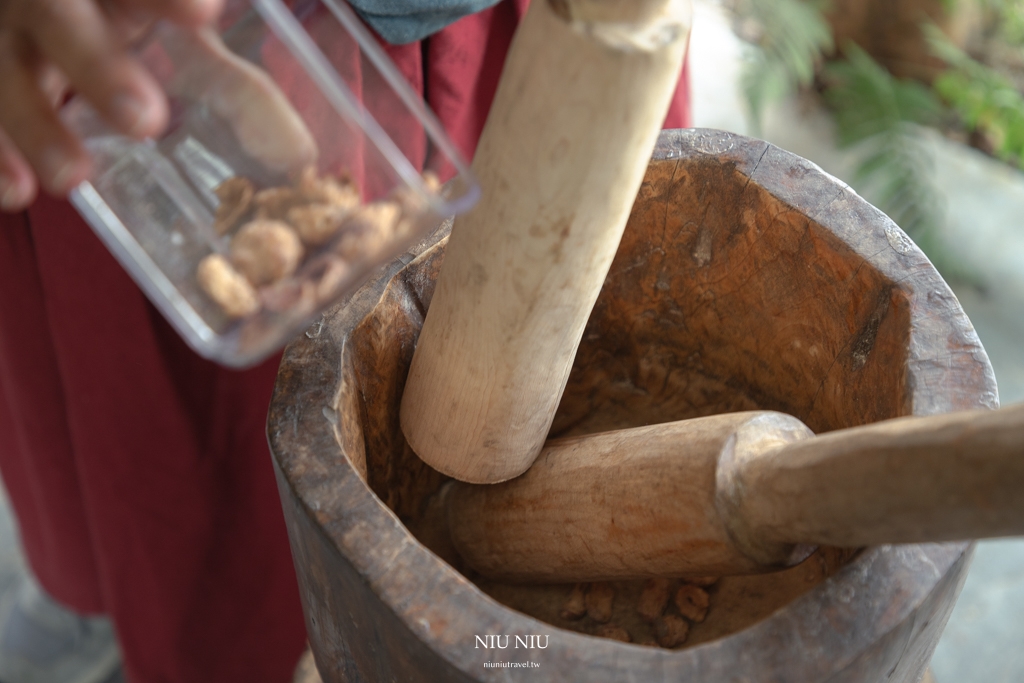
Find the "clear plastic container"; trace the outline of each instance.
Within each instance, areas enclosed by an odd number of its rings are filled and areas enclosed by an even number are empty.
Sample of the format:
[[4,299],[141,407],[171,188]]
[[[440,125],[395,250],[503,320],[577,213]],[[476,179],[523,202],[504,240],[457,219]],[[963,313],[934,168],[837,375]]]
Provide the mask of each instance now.
[[72,202],[143,290],[197,352],[232,367],[250,366],[285,345],[323,311],[447,217],[471,207],[479,192],[470,172],[441,127],[368,31],[341,0],[230,0],[217,26],[197,31],[159,23],[139,47],[139,55],[164,88],[171,105],[171,123],[160,139],[138,142],[113,133],[83,100],[75,99],[64,108],[65,120],[82,135],[94,161],[95,174],[72,192]]

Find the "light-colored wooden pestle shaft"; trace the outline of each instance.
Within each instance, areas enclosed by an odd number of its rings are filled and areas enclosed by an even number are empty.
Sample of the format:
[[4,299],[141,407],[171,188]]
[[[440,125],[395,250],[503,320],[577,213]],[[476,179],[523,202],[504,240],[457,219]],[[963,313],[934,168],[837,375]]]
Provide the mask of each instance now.
[[1004,409],[897,419],[816,436],[794,417],[772,412],[737,413],[552,441],[526,475],[493,487],[456,484],[447,494],[448,518],[453,544],[469,565],[489,577],[528,582],[560,582],[753,573],[789,566],[805,558],[818,544],[853,547],[890,543],[945,541],[1024,534],[1024,409],[1024,405]]
[[401,405],[401,427],[412,449],[433,468],[465,482],[492,483],[518,476],[532,464],[542,448],[585,325],[615,253],[679,76],[689,28],[689,0],[534,0],[516,34],[472,165],[484,191],[480,204],[455,221],[442,268],[413,359]]

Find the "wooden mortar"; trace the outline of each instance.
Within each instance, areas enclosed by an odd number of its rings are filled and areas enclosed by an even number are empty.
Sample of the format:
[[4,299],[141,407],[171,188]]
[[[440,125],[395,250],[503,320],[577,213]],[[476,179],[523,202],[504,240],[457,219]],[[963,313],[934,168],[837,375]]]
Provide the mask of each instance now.
[[[869,547],[852,556],[825,548],[794,568],[772,574],[724,578],[711,589],[711,610],[677,651],[592,637],[600,627],[589,618],[567,622],[558,613],[572,586],[513,586],[461,574],[438,516],[437,491],[446,480],[413,455],[400,433],[398,410],[408,366],[445,247],[445,229],[391,265],[287,348],[267,424],[312,647],[323,681],[507,681],[517,670],[485,667],[487,661],[533,662],[523,681],[670,681],[915,682],[921,677],[964,580],[973,546],[961,543]],[[896,416],[997,406],[993,372],[976,334],[948,287],[902,231],[847,187],[807,161],[758,140],[707,130],[663,132],[614,263],[586,330],[551,434],[577,434],[747,409],[768,409],[791,413],[819,433]],[[617,582],[613,618],[636,642],[650,639],[646,624],[635,618],[637,582]],[[486,649],[477,637],[548,635],[546,649]]]

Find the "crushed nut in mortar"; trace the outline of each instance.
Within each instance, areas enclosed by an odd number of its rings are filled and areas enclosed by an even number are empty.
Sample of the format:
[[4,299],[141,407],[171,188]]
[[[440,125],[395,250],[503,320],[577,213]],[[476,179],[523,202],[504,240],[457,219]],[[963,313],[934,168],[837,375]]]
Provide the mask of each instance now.
[[710,599],[708,593],[698,586],[690,585],[682,585],[676,593],[674,601],[681,615],[694,622],[702,622],[706,618],[708,611]]
[[658,618],[655,624],[655,633],[659,645],[666,648],[674,648],[684,643],[688,635],[689,625],[685,620],[680,617],[673,615],[665,615]]
[[600,623],[606,623],[611,619],[612,606],[615,596],[615,590],[610,583],[602,582],[596,582],[591,584],[586,594],[585,599],[587,614],[593,621]]
[[653,578],[645,581],[637,606],[637,611],[643,620],[650,623],[663,614],[671,596],[671,587],[672,583],[669,579],[659,578]]
[[629,643],[633,641],[629,633],[622,627],[610,624],[599,627],[595,634],[602,637]]
[[585,596],[584,584],[577,583],[573,588],[560,611],[561,618],[569,620],[577,620],[583,617],[587,611]]
[[197,273],[197,280],[202,288],[212,300],[218,304],[229,317],[238,318],[253,314],[259,307],[259,300],[256,292],[244,276],[237,272],[225,258],[218,254],[210,254],[200,261]]

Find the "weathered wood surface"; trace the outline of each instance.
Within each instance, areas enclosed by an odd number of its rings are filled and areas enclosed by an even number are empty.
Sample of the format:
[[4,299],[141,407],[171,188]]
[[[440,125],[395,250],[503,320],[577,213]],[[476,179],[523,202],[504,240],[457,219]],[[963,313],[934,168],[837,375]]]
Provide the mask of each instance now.
[[522,474],[538,456],[548,433],[581,336],[615,253],[677,82],[689,35],[690,0],[561,0],[532,2],[513,42],[472,166],[486,190],[477,206],[455,222],[429,314],[423,325],[401,406],[401,427],[413,450],[432,467],[459,480],[480,483],[500,482]]
[[[484,668],[488,660],[530,660],[540,665],[524,675],[535,681],[674,681],[911,682],[920,678],[965,577],[972,546],[962,543],[871,547],[832,574],[800,578],[808,563],[749,584],[724,579],[712,589],[708,620],[691,626],[686,648],[675,651],[632,645],[570,631],[588,629],[585,622],[565,622],[537,607],[547,623],[498,603],[424,545],[445,553],[444,543],[420,522],[444,479],[411,454],[398,427],[398,402],[445,242],[442,230],[435,245],[424,244],[394,264],[289,347],[282,364],[268,426],[312,646],[323,681],[505,681],[510,670]],[[819,432],[900,416],[997,406],[993,373],[975,332],[950,291],[920,252],[890,220],[814,165],[759,141],[712,130],[663,132],[615,261],[586,331],[554,425],[555,435],[569,435],[760,407],[791,413]],[[549,634],[548,649],[491,651],[474,647],[476,635]],[[486,585],[491,594],[523,611],[532,610],[520,587]]]
[[1024,403],[1009,408],[902,417],[816,436],[793,416],[767,411],[740,412],[551,440],[531,470],[511,481],[485,486],[453,482],[445,495],[449,533],[461,559],[488,578],[522,582],[568,582],[734,575],[777,570],[805,560],[818,545],[855,548],[871,545],[949,541],[1024,535]]
[[778,413],[756,411],[725,414],[549,441],[534,467],[512,481],[483,486],[454,482],[446,493],[447,520],[454,547],[469,566],[487,577],[516,582],[545,582],[550,583],[714,576],[757,573],[791,566],[807,558],[815,547],[794,548],[792,543],[781,544],[769,559],[760,552],[755,560],[733,538],[729,520],[716,507],[716,474],[723,453],[745,426],[753,422],[763,436],[782,439],[814,437],[797,419]]
[[741,431],[731,456],[720,462],[718,477],[719,503],[728,497],[728,518],[741,522],[731,528],[735,537],[748,539],[749,544],[798,542],[853,547],[885,543],[918,543],[1024,535],[1024,403],[995,411],[983,410],[891,420],[789,444],[764,457],[760,445],[748,442]]

